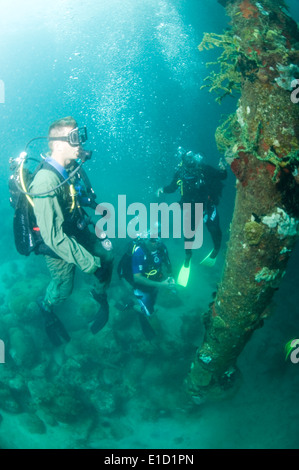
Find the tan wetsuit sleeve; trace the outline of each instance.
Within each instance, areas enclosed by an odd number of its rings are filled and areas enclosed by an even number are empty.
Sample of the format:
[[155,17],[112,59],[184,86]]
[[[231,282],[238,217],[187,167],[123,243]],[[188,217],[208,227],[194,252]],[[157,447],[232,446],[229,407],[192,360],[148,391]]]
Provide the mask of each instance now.
[[[33,197],[34,211],[39,229],[42,237],[47,246],[51,248],[58,256],[67,262],[74,264],[84,272],[89,273],[93,273],[97,268],[101,266],[100,258],[94,256],[89,252],[73,238],[65,234],[63,228],[64,216],[56,192],[52,192],[46,196]],[[54,172],[45,169],[39,171],[36,175],[30,187],[30,192],[35,193],[42,193],[46,192],[60,184],[60,180]]]

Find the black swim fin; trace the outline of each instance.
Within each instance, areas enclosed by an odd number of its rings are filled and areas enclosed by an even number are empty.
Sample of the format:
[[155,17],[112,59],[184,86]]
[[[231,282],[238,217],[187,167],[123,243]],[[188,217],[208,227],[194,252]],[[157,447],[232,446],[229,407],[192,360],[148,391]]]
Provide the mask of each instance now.
[[93,290],[91,293],[93,297],[100,305],[100,307],[92,324],[90,329],[93,334],[97,333],[105,326],[108,321],[109,317],[109,305],[107,299],[107,295],[105,294],[99,294],[97,293]]
[[68,342],[70,341],[70,337],[63,324],[53,311],[51,307],[47,307],[44,302],[41,298],[37,299],[37,303],[43,315],[45,322],[45,329],[48,336],[53,345],[59,346],[64,342],[62,341]]
[[146,316],[142,313],[141,313],[139,314],[138,314],[140,322],[141,327],[145,337],[149,341],[153,340],[155,338],[156,334],[154,330],[150,324]]

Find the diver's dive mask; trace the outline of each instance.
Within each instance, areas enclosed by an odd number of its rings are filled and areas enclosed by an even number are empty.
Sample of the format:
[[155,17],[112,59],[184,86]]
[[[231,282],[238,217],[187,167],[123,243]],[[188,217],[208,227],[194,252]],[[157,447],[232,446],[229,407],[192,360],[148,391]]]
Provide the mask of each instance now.
[[190,151],[189,151],[183,156],[182,160],[184,165],[188,168],[190,168],[190,169],[199,167],[203,159],[203,156],[199,154],[194,154],[194,152]]
[[72,147],[75,147],[81,145],[87,141],[87,130],[86,126],[82,126],[84,127],[77,127],[71,130],[67,136],[55,137],[49,137],[48,140],[51,141],[65,141],[69,143]]
[[183,147],[181,147],[181,146],[177,148],[176,155],[179,159],[182,159],[187,152],[186,151]]

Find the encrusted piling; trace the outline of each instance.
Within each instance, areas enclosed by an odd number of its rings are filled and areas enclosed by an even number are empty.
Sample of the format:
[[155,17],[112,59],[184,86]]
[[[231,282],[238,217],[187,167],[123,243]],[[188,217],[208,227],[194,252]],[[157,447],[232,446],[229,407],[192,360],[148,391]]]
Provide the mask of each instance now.
[[198,350],[187,379],[188,390],[197,403],[210,399],[221,399],[234,390],[240,376],[237,364],[238,357],[254,331],[261,326],[267,316],[272,297],[287,269],[287,264],[298,238],[299,204],[299,104],[292,98],[295,87],[299,85],[299,34],[297,25],[289,15],[285,3],[281,0],[262,0],[258,2],[247,0],[219,0],[231,18],[230,29],[222,35],[205,34],[199,50],[222,46],[223,51],[218,61],[219,73],[214,72],[205,80],[211,91],[218,91],[220,104],[224,96],[240,93],[236,113],[230,116],[219,127],[216,132],[217,145],[237,179],[235,205],[223,275],[215,298],[204,318],[206,331],[203,343]]

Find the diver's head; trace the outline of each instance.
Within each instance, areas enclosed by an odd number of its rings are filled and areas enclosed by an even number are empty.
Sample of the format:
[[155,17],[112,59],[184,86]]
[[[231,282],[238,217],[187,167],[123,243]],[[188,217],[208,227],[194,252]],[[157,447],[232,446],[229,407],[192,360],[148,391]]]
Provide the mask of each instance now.
[[176,156],[181,159],[183,159],[184,156],[187,152],[184,148],[180,146],[180,147],[177,148]]
[[62,160],[69,163],[70,161],[80,157],[81,146],[87,139],[87,131],[85,126],[80,128],[79,128],[75,119],[70,116],[60,119],[52,123],[50,126],[48,134],[49,146],[53,157],[58,159],[58,162]]
[[158,242],[159,244],[161,240],[161,227],[159,222],[156,222],[151,229],[137,234],[137,238],[144,241],[146,245],[149,250],[153,250],[157,249]]
[[156,234],[151,234],[150,232],[145,240],[146,245],[149,251],[156,251],[160,242],[160,237],[156,236]]
[[161,242],[161,223],[158,221],[156,221],[147,233],[147,245],[149,250],[154,251],[158,249],[158,246]]
[[187,169],[191,170],[196,169],[201,165],[203,158],[203,156],[198,153],[198,154],[193,153],[195,152],[190,151],[183,153],[182,160],[183,164]]

